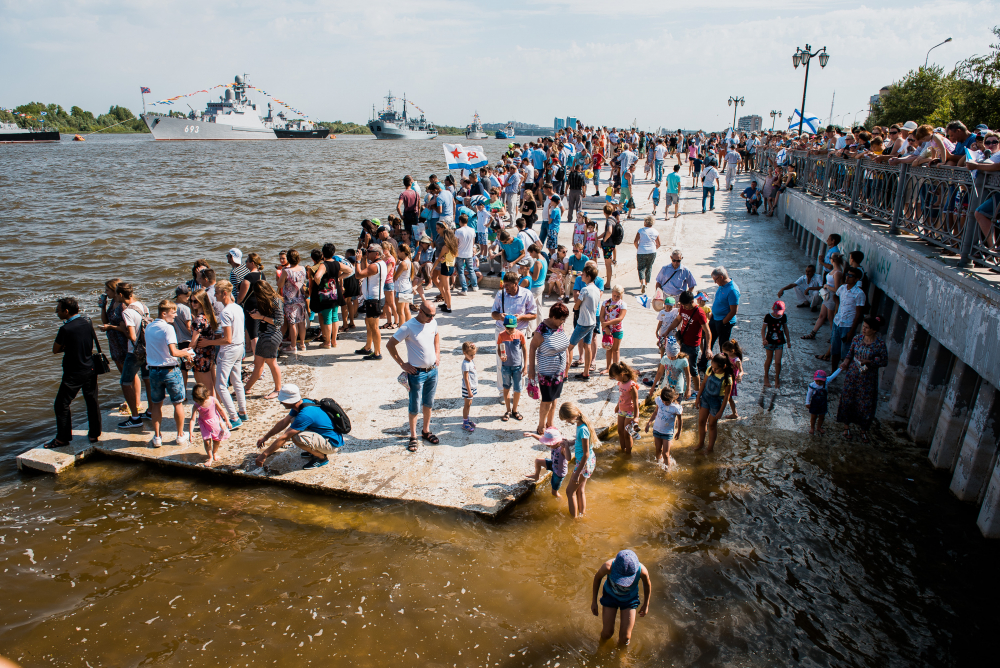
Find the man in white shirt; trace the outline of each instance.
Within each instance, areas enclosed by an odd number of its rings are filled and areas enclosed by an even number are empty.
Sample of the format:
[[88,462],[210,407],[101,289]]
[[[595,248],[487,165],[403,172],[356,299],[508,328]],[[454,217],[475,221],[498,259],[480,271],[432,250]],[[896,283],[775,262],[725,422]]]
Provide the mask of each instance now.
[[708,165],[704,170],[702,174],[703,193],[702,204],[704,214],[706,212],[705,203],[706,199],[710,197],[710,209],[714,211],[714,198],[716,187],[716,183],[720,175],[714,165]]
[[860,270],[852,267],[845,272],[845,282],[837,291],[835,298],[837,309],[832,323],[831,344],[831,354],[832,370],[836,370],[842,359],[849,349],[851,342],[864,315],[865,295],[858,282],[861,275]]
[[733,190],[733,183],[735,179],[738,165],[739,165],[741,159],[740,155],[733,146],[730,146],[725,156],[726,168],[725,166],[726,184],[727,190]]
[[[416,425],[419,409],[422,404],[423,421],[422,439],[437,445],[440,439],[430,431],[430,420],[438,379],[438,367],[440,360],[440,336],[435,318],[436,312],[434,304],[428,300],[420,305],[415,316],[396,331],[387,344],[388,353],[406,373],[409,390],[409,442],[407,447],[410,452],[415,452],[418,447],[418,440],[416,436]],[[398,342],[405,342],[407,351],[407,361],[403,361],[397,350]]]
[[822,285],[822,281],[816,273],[816,266],[811,264],[805,268],[805,274],[794,282],[786,286],[778,291],[777,296],[781,298],[785,290],[794,290],[797,301],[797,307],[802,308],[811,307],[813,311],[818,311],[823,299],[820,295]]
[[[461,295],[467,295],[467,286],[474,292],[478,291],[478,284],[473,261],[476,247],[476,231],[469,227],[467,214],[463,213],[458,217],[459,226],[455,233],[458,244],[458,254],[456,259],[455,268],[458,278]],[[468,273],[468,284],[466,277]]]
[[177,445],[184,445],[190,440],[184,429],[185,414],[184,403],[186,392],[179,365],[178,359],[190,359],[195,355],[192,349],[179,350],[174,324],[177,313],[177,305],[169,300],[162,300],[158,307],[158,318],[148,325],[145,330],[145,337],[147,360],[150,376],[148,398],[151,406],[154,435],[150,443],[153,448],[162,447],[161,427],[163,402],[168,394],[174,407],[174,416],[177,433]]
[[665,159],[667,154],[667,150],[661,137],[656,140],[656,145],[654,151],[654,164],[655,168],[654,177],[657,184],[661,182],[663,178],[663,168]]
[[[216,283],[216,295],[223,308],[219,319],[222,337],[214,339],[199,338],[196,347],[219,346],[216,361],[216,396],[222,404],[229,418],[231,430],[238,429],[247,418],[245,393],[242,378],[241,362],[244,354],[245,338],[245,323],[243,309],[235,303],[232,294],[233,286],[228,280],[221,280]],[[234,389],[236,394],[236,406],[228,390],[230,383]]]
[[574,309],[579,310],[577,322],[570,340],[570,348],[580,343],[584,344],[583,351],[584,363],[583,372],[576,377],[586,381],[590,380],[590,371],[594,351],[591,345],[593,335],[597,322],[597,312],[602,294],[593,281],[598,277],[598,271],[596,265],[589,263],[584,267],[581,277],[585,286],[580,290],[575,300]]

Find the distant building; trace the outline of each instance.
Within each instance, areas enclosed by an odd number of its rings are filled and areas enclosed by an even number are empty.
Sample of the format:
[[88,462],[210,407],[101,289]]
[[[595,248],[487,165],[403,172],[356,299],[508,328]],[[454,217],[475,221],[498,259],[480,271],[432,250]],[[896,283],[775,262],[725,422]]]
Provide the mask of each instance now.
[[877,94],[871,96],[869,101],[870,105],[870,109],[874,107],[880,100],[882,96],[886,94],[889,90],[891,86],[883,86]]
[[761,130],[763,121],[761,116],[757,115],[748,115],[740,118],[738,122],[738,129],[742,132],[756,132]]
[[554,118],[554,123],[553,128],[556,130],[562,129],[566,127],[566,123],[564,119],[558,117]]
[[565,128],[572,130],[576,130],[577,118],[573,117],[566,117],[565,122]]

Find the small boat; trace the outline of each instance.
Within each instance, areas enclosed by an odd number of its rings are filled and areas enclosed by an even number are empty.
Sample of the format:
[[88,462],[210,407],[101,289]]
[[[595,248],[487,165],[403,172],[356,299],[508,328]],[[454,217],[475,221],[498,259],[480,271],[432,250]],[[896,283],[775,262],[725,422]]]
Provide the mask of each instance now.
[[495,139],[511,139],[515,138],[515,131],[514,127],[512,123],[508,123],[504,129],[495,131]]
[[330,129],[315,125],[310,121],[302,119],[289,120],[281,110],[275,117],[270,103],[268,103],[268,114],[262,120],[265,126],[273,130],[279,139],[326,139],[330,133]]
[[473,123],[466,127],[465,136],[469,139],[484,139],[488,137],[487,133],[483,129],[478,112],[475,112]]
[[21,128],[15,123],[0,122],[0,144],[7,143],[19,143],[26,142],[31,143],[52,142],[60,140],[60,135],[58,131],[44,128]]
[[79,134],[75,134],[73,140],[74,141],[81,141],[79,142],[85,141],[85,137]]

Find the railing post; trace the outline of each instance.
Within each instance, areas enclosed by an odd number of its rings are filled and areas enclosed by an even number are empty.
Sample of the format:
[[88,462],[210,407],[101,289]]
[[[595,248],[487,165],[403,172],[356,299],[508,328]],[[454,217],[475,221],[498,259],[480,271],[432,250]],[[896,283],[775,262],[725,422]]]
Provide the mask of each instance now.
[[863,181],[863,158],[859,157],[856,162],[854,183],[852,187],[849,213],[853,215],[857,213],[857,205],[862,179]]
[[826,201],[828,198],[829,185],[831,169],[831,163],[830,165],[831,158],[828,153],[823,162],[823,171],[822,188],[820,197],[821,201]]
[[985,187],[986,173],[980,170],[973,180],[969,195],[969,206],[963,234],[959,267],[972,267],[971,254],[979,229],[978,222],[975,217],[975,212],[982,202],[982,196]]
[[889,233],[895,235],[899,235],[899,221],[902,214],[902,210],[909,165],[908,163],[900,164],[900,169],[897,181],[897,191],[891,220]]

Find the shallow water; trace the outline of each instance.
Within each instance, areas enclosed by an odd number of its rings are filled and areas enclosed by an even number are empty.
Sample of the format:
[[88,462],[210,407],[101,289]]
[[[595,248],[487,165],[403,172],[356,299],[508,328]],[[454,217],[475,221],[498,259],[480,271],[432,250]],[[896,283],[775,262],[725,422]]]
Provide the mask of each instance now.
[[[95,461],[57,477],[16,473],[12,457],[49,428],[59,369],[48,351],[58,322],[51,313],[53,296],[69,291],[93,304],[101,282],[116,272],[135,282],[150,303],[183,279],[194,256],[222,257],[233,244],[273,259],[279,247],[311,248],[328,239],[349,244],[362,211],[385,217],[405,171],[424,177],[442,164],[437,142],[379,143],[361,141],[251,144],[154,144],[136,136],[45,147],[0,147],[0,202],[6,241],[0,250],[0,350],[5,360],[0,469],[0,652],[27,665],[230,665],[277,664],[496,666],[668,665],[964,666],[993,652],[999,548],[979,537],[973,507],[960,504],[948,493],[945,477],[931,472],[922,452],[904,445],[865,446],[777,431],[735,429],[713,457],[694,455],[688,433],[674,449],[675,467],[667,473],[651,461],[651,440],[644,438],[629,461],[602,447],[585,518],[574,523],[545,487],[496,523],[423,506],[311,496],[284,489],[241,486],[113,460]],[[598,646],[599,621],[589,613],[592,572],[624,546],[634,549],[653,577],[651,614],[639,620],[628,652]]]

